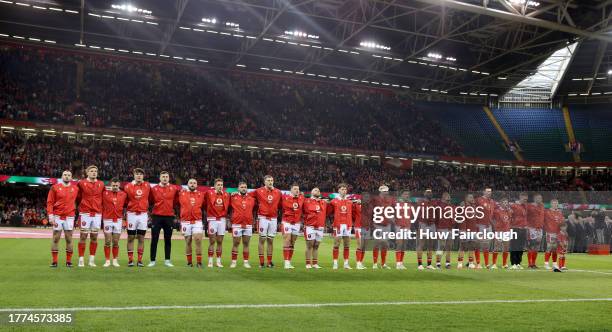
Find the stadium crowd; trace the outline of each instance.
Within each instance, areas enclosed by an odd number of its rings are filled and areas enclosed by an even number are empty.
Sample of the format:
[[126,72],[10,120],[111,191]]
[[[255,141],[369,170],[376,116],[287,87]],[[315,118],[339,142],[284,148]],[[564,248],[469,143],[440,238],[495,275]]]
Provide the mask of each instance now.
[[[440,125],[410,107],[410,101],[403,96],[389,91],[358,88],[341,85],[234,72],[210,72],[198,67],[83,54],[47,49],[34,49],[23,46],[2,45],[0,55],[0,118],[64,124],[78,123],[93,127],[119,127],[162,132],[183,133],[242,139],[293,142],[384,151],[455,155],[461,154],[461,147],[442,133]],[[83,67],[82,84],[77,82],[77,63]],[[81,87],[77,96],[77,85]]]
[[86,138],[75,139],[64,136],[31,135],[5,131],[0,136],[0,168],[3,174],[54,177],[59,177],[64,169],[71,169],[77,177],[87,165],[100,165],[100,178],[107,179],[116,176],[125,181],[129,181],[132,168],[145,167],[147,180],[155,182],[159,173],[164,170],[171,172],[174,181],[181,183],[192,177],[198,179],[200,184],[211,186],[214,178],[223,178],[228,186],[235,187],[239,181],[245,181],[251,186],[258,186],[265,174],[273,174],[278,187],[287,188],[293,183],[298,183],[304,188],[320,187],[324,191],[332,191],[339,181],[349,183],[351,192],[361,193],[375,190],[382,183],[386,183],[393,191],[407,188],[421,192],[428,188],[438,188],[452,192],[477,191],[487,186],[499,191],[571,191],[580,189],[590,191],[604,191],[612,189],[609,173],[571,177],[527,171],[516,173],[506,172],[499,168],[458,167],[454,165],[433,164],[429,165],[418,164],[410,169],[399,169],[385,162],[371,159],[360,162],[350,158],[310,155],[301,155],[263,151],[250,151],[215,149],[178,144],[168,146]]

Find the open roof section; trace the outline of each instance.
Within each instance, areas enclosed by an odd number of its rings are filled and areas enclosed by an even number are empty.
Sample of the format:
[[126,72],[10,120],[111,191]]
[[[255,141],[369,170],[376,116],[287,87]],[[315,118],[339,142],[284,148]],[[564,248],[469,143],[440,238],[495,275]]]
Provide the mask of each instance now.
[[538,66],[534,73],[528,76],[514,86],[501,98],[501,102],[507,103],[544,102],[551,102],[572,60],[579,42],[569,43],[568,44],[552,54]]

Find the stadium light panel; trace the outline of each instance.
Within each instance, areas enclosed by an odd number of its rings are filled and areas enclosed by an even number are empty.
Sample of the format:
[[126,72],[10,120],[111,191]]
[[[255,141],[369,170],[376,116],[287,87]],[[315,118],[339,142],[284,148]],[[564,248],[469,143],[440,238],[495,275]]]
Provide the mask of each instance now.
[[376,49],[388,51],[392,50],[390,46],[382,45],[372,41],[363,41],[358,44],[362,47]]
[[217,23],[217,19],[215,18],[202,18],[202,22],[210,24],[215,24]]
[[610,75],[612,75],[612,69],[608,70],[607,74]]
[[123,4],[119,5],[117,4],[113,4],[112,3],[111,8],[131,13],[150,15],[152,14],[152,11],[146,9],[140,8],[138,8],[130,4]]

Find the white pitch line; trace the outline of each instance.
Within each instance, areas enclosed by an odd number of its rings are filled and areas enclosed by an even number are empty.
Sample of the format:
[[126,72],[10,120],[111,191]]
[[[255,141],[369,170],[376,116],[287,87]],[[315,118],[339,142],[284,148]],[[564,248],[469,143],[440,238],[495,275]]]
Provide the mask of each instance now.
[[594,273],[599,274],[612,275],[612,272],[595,271],[589,270],[574,269],[566,271],[569,272],[577,272]]
[[585,298],[581,299],[535,299],[513,300],[468,300],[446,301],[406,301],[384,302],[358,302],[316,303],[276,304],[235,304],[187,305],[165,306],[139,306],[117,307],[75,307],[53,308],[0,308],[0,312],[20,312],[41,311],[50,312],[73,311],[122,311],[129,310],[136,311],[159,310],[190,309],[234,309],[257,308],[310,308],[333,307],[377,306],[392,306],[415,305],[453,305],[476,304],[502,304],[525,303],[543,303],[566,302],[607,302],[612,301],[612,298]]

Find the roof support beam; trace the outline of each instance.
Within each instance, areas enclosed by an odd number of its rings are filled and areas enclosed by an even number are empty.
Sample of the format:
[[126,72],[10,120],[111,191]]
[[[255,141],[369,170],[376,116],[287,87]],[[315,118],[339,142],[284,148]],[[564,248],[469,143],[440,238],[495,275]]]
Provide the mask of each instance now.
[[544,28],[568,33],[579,36],[589,38],[601,40],[608,42],[612,42],[612,36],[608,36],[601,34],[576,28],[562,24],[532,17],[515,14],[496,9],[481,6],[454,0],[415,0],[417,1],[430,4],[434,3],[439,5],[458,10],[489,16]]

